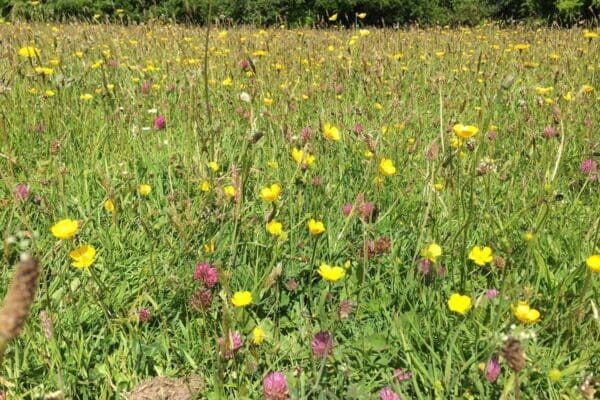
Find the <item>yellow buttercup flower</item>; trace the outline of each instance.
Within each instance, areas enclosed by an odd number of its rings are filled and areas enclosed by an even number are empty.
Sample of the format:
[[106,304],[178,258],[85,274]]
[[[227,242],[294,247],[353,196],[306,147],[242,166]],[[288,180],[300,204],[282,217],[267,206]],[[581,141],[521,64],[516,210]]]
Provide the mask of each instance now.
[[204,180],[200,185],[200,190],[203,192],[209,192],[211,188],[210,183],[208,181]]
[[266,229],[268,233],[274,236],[279,236],[283,233],[282,224],[274,219],[272,220],[266,224]]
[[470,125],[458,124],[453,125],[453,130],[456,135],[461,138],[466,139],[470,138],[477,134],[479,130],[476,126]]
[[442,255],[442,249],[439,245],[435,243],[432,243],[428,245],[428,246],[421,250],[421,257],[422,257],[432,262],[436,262],[438,257]]
[[69,239],[73,237],[77,233],[78,227],[78,220],[64,219],[59,221],[51,227],[51,231],[54,236],[60,239]]
[[219,170],[219,166],[217,162],[213,161],[212,161],[208,163],[209,168],[214,172],[220,171]]
[[367,14],[368,13],[363,12],[362,13],[358,13],[357,16],[359,19],[363,19],[366,18]]
[[600,273],[600,254],[595,254],[586,258],[586,264],[589,269],[593,272]]
[[54,72],[55,71],[51,68],[47,67],[35,67],[34,71],[38,74],[46,76],[51,76]]
[[338,14],[336,13],[332,15],[328,18],[329,21],[334,22],[337,20],[338,16]]
[[385,158],[380,161],[379,170],[380,173],[386,176],[391,176],[395,174],[396,173],[396,169],[391,159],[385,159]]
[[214,252],[216,248],[215,241],[213,240],[209,241],[211,242],[206,243],[203,245],[203,249],[204,253],[209,254],[215,253]]
[[263,342],[265,335],[265,333],[263,329],[259,326],[258,326],[254,328],[252,332],[253,336],[253,342],[254,344],[259,345]]
[[225,195],[227,198],[231,198],[235,196],[235,190],[234,186],[231,185],[227,185],[229,186],[224,187],[223,191]]
[[231,301],[234,306],[237,307],[245,307],[251,304],[252,302],[252,296],[251,292],[247,291],[237,291],[239,292],[235,292],[233,296]]
[[73,267],[80,268],[87,268],[91,266],[95,259],[96,251],[93,246],[89,245],[82,245],[77,248],[69,253],[70,258],[73,260],[71,264]]
[[453,293],[447,301],[449,310],[463,315],[472,308],[472,302],[470,297],[465,295],[461,295],[458,293]]
[[260,196],[261,199],[268,202],[273,202],[277,200],[280,193],[281,189],[280,185],[276,184],[273,184],[269,187],[265,187],[261,189]]
[[485,246],[486,247],[474,246],[470,252],[468,258],[478,265],[481,266],[485,265],[486,263],[490,263],[493,259],[492,252],[492,248]]
[[138,187],[138,193],[142,196],[148,196],[151,192],[152,189],[150,185],[146,184],[140,184]]
[[524,323],[534,323],[538,321],[540,317],[540,313],[538,310],[531,308],[526,301],[518,301],[517,305],[511,305],[511,308],[514,315],[518,320]]
[[317,271],[320,276],[325,280],[329,282],[335,282],[341,279],[345,276],[345,269],[341,267],[337,266],[331,266],[327,264],[322,263]]
[[514,46],[515,49],[521,51],[526,50],[530,48],[530,44],[526,44],[520,43]]
[[40,49],[36,48],[32,46],[28,46],[26,47],[20,48],[18,51],[18,55],[25,58],[31,58],[38,57],[40,54]]
[[328,122],[326,123],[325,123],[323,132],[325,137],[330,140],[337,141],[339,141],[341,137],[339,131],[339,129]]
[[537,86],[535,89],[536,93],[539,95],[547,95],[553,91],[553,87],[543,87]]
[[305,165],[310,166],[314,163],[315,159],[315,156],[310,154],[310,153],[304,151],[297,148],[293,148],[292,151],[292,157],[297,164],[307,164]]
[[310,219],[307,224],[310,234],[314,236],[319,235],[325,232],[325,227],[322,221],[317,221],[314,219]]
[[104,203],[104,205],[103,205],[106,211],[110,212],[114,212],[115,211],[115,207],[114,203],[111,199],[107,199]]

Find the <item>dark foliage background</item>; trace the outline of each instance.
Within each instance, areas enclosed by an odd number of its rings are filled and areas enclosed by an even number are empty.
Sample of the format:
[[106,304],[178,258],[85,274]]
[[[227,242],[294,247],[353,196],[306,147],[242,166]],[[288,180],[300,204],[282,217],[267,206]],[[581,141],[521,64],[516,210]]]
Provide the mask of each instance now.
[[[328,16],[338,12],[337,23],[348,25],[356,22],[356,13],[367,12],[367,17],[360,22],[367,25],[419,24],[424,25],[439,24],[444,25],[467,24],[471,25],[492,19],[498,19],[510,22],[517,20],[537,20],[549,23],[557,22],[567,26],[583,19],[596,23],[600,12],[600,0],[213,0],[213,15],[223,21],[234,23],[265,25],[284,23],[307,26],[329,24]],[[98,19],[103,21],[107,19],[137,22],[151,19],[174,20],[182,22],[205,23],[209,0],[45,0],[34,6],[30,0],[0,0],[0,14],[6,18],[38,19],[63,21],[73,19]],[[116,13],[121,8],[124,13]]]

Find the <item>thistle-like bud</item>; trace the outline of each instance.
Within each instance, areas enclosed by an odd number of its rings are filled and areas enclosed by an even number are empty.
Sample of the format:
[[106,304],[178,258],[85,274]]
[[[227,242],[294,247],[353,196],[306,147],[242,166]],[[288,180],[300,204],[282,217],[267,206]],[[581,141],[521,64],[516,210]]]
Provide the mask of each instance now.
[[35,294],[39,272],[39,264],[34,258],[28,255],[23,255],[18,265],[13,279],[5,297],[3,306],[0,312],[0,342],[6,343],[15,338],[21,332],[26,320],[31,306],[35,298]]

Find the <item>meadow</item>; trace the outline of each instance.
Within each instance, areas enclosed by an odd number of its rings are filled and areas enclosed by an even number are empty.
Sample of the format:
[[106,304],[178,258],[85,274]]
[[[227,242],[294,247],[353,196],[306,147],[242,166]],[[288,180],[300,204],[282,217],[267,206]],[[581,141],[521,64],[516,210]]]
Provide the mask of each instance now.
[[19,332],[0,331],[0,399],[147,399],[151,398],[200,399],[593,399],[600,379],[600,107],[598,30],[512,27],[374,29],[359,26],[352,28],[311,29],[224,27],[205,28],[173,24],[117,25],[1,22],[0,27],[0,218],[3,243],[0,294],[5,294],[23,252],[38,258],[41,269],[30,317]]

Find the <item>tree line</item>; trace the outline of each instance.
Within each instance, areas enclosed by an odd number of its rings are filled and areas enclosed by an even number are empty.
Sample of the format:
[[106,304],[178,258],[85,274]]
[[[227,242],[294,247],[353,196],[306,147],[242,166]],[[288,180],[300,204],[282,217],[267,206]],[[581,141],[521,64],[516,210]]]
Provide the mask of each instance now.
[[531,20],[568,25],[584,20],[597,23],[600,12],[600,0],[51,0],[0,0],[0,17],[32,20],[39,19],[61,21],[88,19],[103,21],[121,21],[127,23],[141,22],[153,19],[193,23],[206,23],[210,5],[212,18],[235,24],[271,25],[284,23],[293,26],[317,26],[337,24],[348,25],[359,23],[364,25],[387,26],[416,24],[423,25],[474,25],[489,20],[514,21]]

